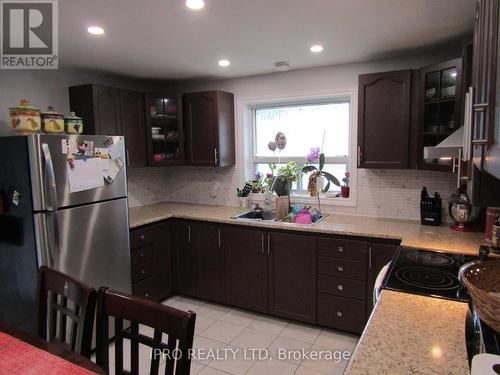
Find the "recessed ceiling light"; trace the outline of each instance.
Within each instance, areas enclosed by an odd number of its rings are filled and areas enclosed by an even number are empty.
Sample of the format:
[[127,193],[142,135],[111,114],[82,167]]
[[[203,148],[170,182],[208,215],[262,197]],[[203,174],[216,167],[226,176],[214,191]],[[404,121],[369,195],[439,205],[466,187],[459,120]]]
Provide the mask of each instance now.
[[104,29],[102,27],[96,26],[89,26],[87,29],[87,31],[91,34],[96,35],[100,35],[104,34]]
[[204,0],[186,0],[185,5],[190,9],[195,10],[199,10],[204,8],[205,4]]
[[310,46],[310,51],[314,53],[319,53],[323,51],[324,49],[322,45],[317,44]]
[[221,67],[227,67],[232,63],[229,60],[225,59],[221,59],[220,61],[219,59],[218,65]]

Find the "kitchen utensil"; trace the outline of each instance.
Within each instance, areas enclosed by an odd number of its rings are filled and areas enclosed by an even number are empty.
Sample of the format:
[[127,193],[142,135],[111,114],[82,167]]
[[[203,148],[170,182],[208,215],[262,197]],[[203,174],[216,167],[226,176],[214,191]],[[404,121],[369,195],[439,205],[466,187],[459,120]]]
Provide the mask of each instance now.
[[460,277],[472,298],[474,306],[481,319],[493,329],[500,332],[500,280],[500,260],[489,260],[484,262],[474,263],[462,270]]
[[83,130],[83,121],[81,117],[76,116],[75,112],[70,112],[70,116],[68,116],[64,118],[65,128],[65,132],[68,134],[82,134]]
[[26,99],[22,99],[19,106],[9,108],[11,119],[11,127],[16,130],[20,131],[24,131],[35,132],[40,130],[41,126],[41,121],[40,110],[37,108],[29,105],[29,101]]
[[156,135],[160,133],[161,129],[161,127],[152,127],[151,129],[152,135]]
[[64,121],[64,115],[60,113],[55,111],[53,106],[49,106],[47,111],[41,113],[41,118],[42,128],[43,132],[48,133],[61,133],[65,130]]
[[285,195],[287,196],[280,196],[276,198],[276,221],[282,221],[287,216],[290,211],[290,200],[289,196]]

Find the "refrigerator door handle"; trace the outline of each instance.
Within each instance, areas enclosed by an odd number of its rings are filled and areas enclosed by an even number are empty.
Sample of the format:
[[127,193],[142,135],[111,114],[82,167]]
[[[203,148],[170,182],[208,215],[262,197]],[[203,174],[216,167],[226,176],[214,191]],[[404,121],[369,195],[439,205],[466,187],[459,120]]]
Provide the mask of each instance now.
[[55,265],[55,253],[57,246],[57,240],[55,218],[55,214],[35,214],[35,233],[37,245],[37,255],[39,267],[45,265],[53,269]]
[[57,197],[56,182],[54,168],[50,151],[48,144],[44,143],[42,145],[42,149],[45,161],[45,171],[48,185],[49,189],[50,201],[47,209],[53,211],[57,209]]

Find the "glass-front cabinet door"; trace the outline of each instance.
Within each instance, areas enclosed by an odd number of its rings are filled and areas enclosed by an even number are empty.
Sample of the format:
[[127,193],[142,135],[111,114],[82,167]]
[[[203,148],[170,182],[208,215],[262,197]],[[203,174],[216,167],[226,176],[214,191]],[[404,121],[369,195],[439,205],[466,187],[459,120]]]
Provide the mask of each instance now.
[[462,58],[458,58],[447,62],[431,66],[421,69],[420,73],[421,101],[421,111],[419,149],[419,168],[425,169],[444,170],[451,170],[451,160],[423,160],[423,148],[429,146],[435,146],[441,142],[463,125],[463,116],[462,111],[463,107],[462,68]]
[[184,152],[184,137],[182,123],[181,97],[174,95],[147,95],[146,116],[148,120],[147,134],[148,144],[148,165],[179,165],[184,164],[185,157]]

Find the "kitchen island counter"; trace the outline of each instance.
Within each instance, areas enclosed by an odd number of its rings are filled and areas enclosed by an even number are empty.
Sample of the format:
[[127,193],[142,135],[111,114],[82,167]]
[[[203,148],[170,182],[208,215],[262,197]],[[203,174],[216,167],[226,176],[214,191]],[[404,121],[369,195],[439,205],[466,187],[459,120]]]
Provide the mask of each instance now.
[[132,228],[171,218],[200,220],[228,224],[295,231],[324,234],[342,235],[377,238],[401,241],[401,245],[426,249],[477,255],[479,247],[483,240],[484,233],[464,233],[452,231],[446,226],[422,226],[419,222],[413,221],[335,214],[331,214],[315,226],[297,224],[257,221],[238,221],[230,218],[242,211],[237,208],[229,206],[222,206],[164,202],[151,205],[129,208],[130,226]]
[[465,375],[469,374],[465,337],[465,319],[468,308],[466,303],[386,290],[383,290],[379,300],[361,337],[344,375],[397,374],[430,375]]

